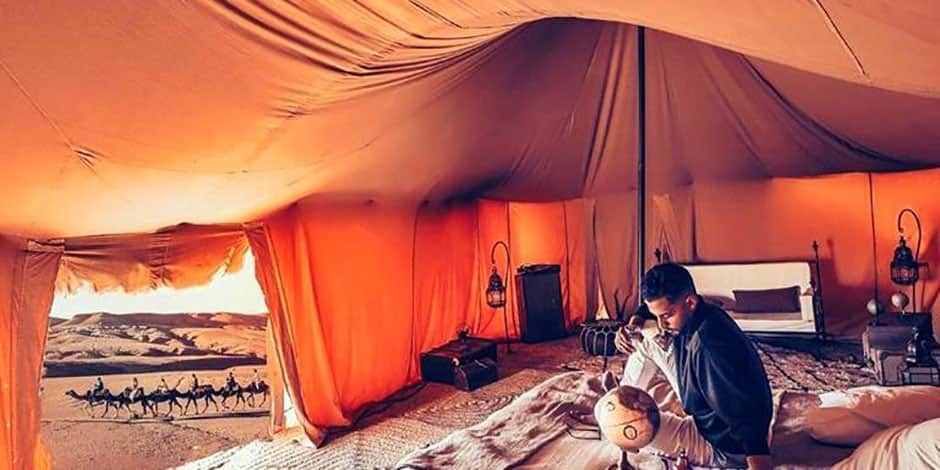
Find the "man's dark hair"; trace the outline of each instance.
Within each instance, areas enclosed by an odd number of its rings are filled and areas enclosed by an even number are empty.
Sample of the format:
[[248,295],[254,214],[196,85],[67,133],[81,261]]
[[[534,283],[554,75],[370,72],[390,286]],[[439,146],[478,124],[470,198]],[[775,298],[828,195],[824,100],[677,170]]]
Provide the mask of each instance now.
[[643,300],[650,301],[665,297],[670,304],[685,295],[696,293],[694,283],[691,275],[686,268],[678,264],[672,263],[665,263],[653,267],[645,273],[642,283],[642,292]]

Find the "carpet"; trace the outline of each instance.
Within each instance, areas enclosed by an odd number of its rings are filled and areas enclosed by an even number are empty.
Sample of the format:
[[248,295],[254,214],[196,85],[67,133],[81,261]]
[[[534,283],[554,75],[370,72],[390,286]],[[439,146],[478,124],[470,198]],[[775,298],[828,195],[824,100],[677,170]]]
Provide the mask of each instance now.
[[[513,345],[513,353],[499,357],[501,380],[471,392],[464,392],[445,385],[428,384],[405,402],[394,404],[378,414],[362,421],[355,430],[334,437],[319,450],[292,443],[254,442],[183,466],[186,470],[230,469],[265,469],[270,467],[303,469],[388,468],[414,450],[438,441],[454,431],[477,424],[494,412],[503,408],[524,392],[552,377],[568,371],[579,370],[595,373],[602,372],[603,358],[587,356],[580,351],[576,336],[559,341],[531,345],[523,344]],[[859,345],[834,343],[818,348],[805,348],[761,341],[756,344],[773,389],[807,392],[820,392],[876,383],[874,373],[855,358],[861,354]],[[624,360],[621,356],[609,359],[609,368],[618,374],[622,373]]]
[[[871,384],[875,383],[875,372],[861,360],[861,348],[858,344],[833,342],[817,347],[808,347],[804,344],[777,340],[772,342],[761,340],[752,340],[761,358],[772,389],[818,393]],[[561,365],[565,370],[581,370],[596,373],[602,372],[603,359],[599,357],[582,357]],[[608,359],[608,369],[613,370],[618,376],[622,373],[625,362],[623,355]]]

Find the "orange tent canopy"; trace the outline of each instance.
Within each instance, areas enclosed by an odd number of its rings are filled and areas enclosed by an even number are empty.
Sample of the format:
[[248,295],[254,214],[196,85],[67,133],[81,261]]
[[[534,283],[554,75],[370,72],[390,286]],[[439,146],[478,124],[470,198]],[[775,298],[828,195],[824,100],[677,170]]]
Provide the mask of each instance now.
[[484,196],[516,200],[558,200],[630,191],[635,163],[635,27],[620,22],[649,26],[647,60],[650,191],[660,193],[693,184],[853,171],[913,169],[940,164],[940,42],[937,10],[928,2],[846,4],[821,0],[793,3],[771,1],[673,2],[664,6],[635,1],[574,2],[569,0],[452,2],[181,2],[158,0],[143,5],[80,7],[54,2],[4,2],[0,8],[0,102],[7,117],[0,126],[5,158],[0,159],[0,183],[18,202],[0,206],[0,232],[39,238],[148,232],[181,222],[211,224],[254,220],[307,196],[337,203],[370,199],[415,201]]

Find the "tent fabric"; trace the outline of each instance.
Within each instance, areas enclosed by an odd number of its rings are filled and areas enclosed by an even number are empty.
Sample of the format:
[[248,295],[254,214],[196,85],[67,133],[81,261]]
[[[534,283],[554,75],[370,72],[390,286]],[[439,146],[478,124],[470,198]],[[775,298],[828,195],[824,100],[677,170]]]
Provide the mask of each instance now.
[[[0,233],[40,239],[66,239],[59,289],[72,290],[85,279],[97,289],[137,290],[162,284],[180,287],[204,282],[221,268],[233,269],[249,244],[259,258],[257,273],[268,303],[279,362],[307,433],[315,438],[323,427],[348,424],[362,405],[391,393],[417,378],[415,352],[445,340],[462,327],[491,338],[503,335],[502,314],[482,304],[492,243],[502,239],[511,245],[511,263],[561,263],[569,326],[593,310],[595,286],[600,284],[606,306],[636,292],[636,25],[646,26],[646,103],[649,228],[647,253],[667,242],[675,259],[735,261],[806,257],[811,239],[822,241],[829,320],[836,331],[850,331],[861,322],[863,300],[896,241],[893,214],[903,205],[925,214],[925,241],[934,240],[932,188],[937,172],[891,173],[940,166],[940,39],[938,10],[929,2],[745,1],[652,3],[636,1],[511,0],[383,2],[156,1],[92,6],[0,0],[0,104],[9,117],[0,123],[0,183],[18,202],[0,207]],[[30,310],[11,310],[4,321],[39,327],[42,309],[30,302]],[[863,210],[868,196],[875,196],[877,254],[867,255],[870,215]],[[923,307],[938,310],[938,283],[928,278]],[[27,264],[5,256],[4,277]],[[874,192],[868,193],[863,172],[874,172]],[[28,442],[11,446],[20,458],[32,446]],[[258,220],[267,227],[247,229],[237,224]],[[894,288],[881,276],[882,293]],[[0,300],[18,298],[11,289]]]
[[[473,335],[501,339],[505,334],[502,311],[492,309],[482,301],[490,268],[490,246],[498,239],[510,245],[512,271],[521,264],[550,263],[562,265],[562,286],[568,327],[581,322],[592,305],[586,293],[596,291],[588,272],[594,264],[588,258],[583,220],[587,211],[582,203],[514,204],[495,201],[481,201],[444,208],[372,204],[338,210],[326,204],[297,204],[267,219],[261,228],[248,231],[260,282],[268,304],[277,357],[303,427],[316,443],[323,439],[325,429],[350,425],[364,405],[386,397],[420,378],[417,354],[451,340],[464,328]],[[508,309],[511,317],[518,309],[511,279]],[[497,268],[505,277],[504,253],[497,252]],[[510,337],[519,338],[518,324],[510,323]],[[519,231],[522,226],[529,229],[510,236],[509,230]]]
[[75,292],[79,287],[88,285],[96,292],[119,289],[129,292],[152,289],[164,286],[182,288],[206,284],[219,272],[235,272],[241,269],[244,257],[249,247],[242,226],[198,226],[182,224],[150,234],[124,234],[81,237],[64,240],[65,251],[56,281],[57,290],[61,292]]
[[[352,4],[154,1],[133,9],[115,5],[79,9],[54,2],[14,2],[0,8],[0,103],[13,118],[0,127],[5,147],[0,183],[25,202],[0,208],[0,232],[41,238],[148,232],[180,223],[217,224],[251,221],[312,194],[317,200],[440,200],[469,195],[521,201],[577,199],[631,190],[635,160],[635,27],[617,21],[647,25],[648,121],[651,189],[662,193],[679,184],[853,171],[898,170],[938,165],[940,140],[934,125],[940,89],[936,13],[929,3],[845,5],[825,0],[797,3],[739,1],[717,4],[682,2],[653,6],[641,2],[601,1],[589,7],[568,0],[455,2],[428,1],[404,3],[371,1]],[[875,105],[866,112],[839,112],[847,99]]]
[[48,313],[52,303],[55,278],[62,252],[62,245],[45,245],[20,239],[0,237],[0,327],[0,424],[0,469],[50,469],[50,461],[39,436],[40,423],[39,382],[42,373],[43,355],[48,325]]

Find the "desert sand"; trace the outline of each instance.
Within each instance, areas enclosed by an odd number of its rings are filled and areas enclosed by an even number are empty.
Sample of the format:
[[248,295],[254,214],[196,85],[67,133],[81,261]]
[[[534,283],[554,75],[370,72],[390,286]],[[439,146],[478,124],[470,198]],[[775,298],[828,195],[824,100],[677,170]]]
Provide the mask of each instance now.
[[[211,404],[207,413],[195,417],[191,408],[189,416],[181,416],[177,408],[169,422],[147,418],[128,420],[127,414],[122,412],[120,419],[89,418],[79,404],[64,393],[71,388],[82,393],[91,386],[95,376],[49,378],[42,381],[42,435],[52,457],[54,469],[123,469],[146,470],[173,467],[252,440],[266,438],[269,420],[268,405],[254,409],[240,406],[233,411],[215,413]],[[102,376],[106,387],[113,391],[129,385],[135,376],[148,393],[157,386],[161,377],[165,377],[171,386],[180,378],[196,373],[202,383],[211,383],[218,388],[223,384],[229,370],[114,375]],[[254,367],[249,366],[231,368],[240,384],[248,384]],[[103,407],[99,406],[95,411],[96,416],[101,414]],[[139,405],[130,405],[134,411],[139,410]],[[264,379],[264,369],[258,369]]]
[[[171,420],[144,418],[130,419],[124,411],[119,418],[97,418],[105,409],[97,406],[91,419],[80,404],[64,394],[70,388],[81,394],[91,388],[96,377],[101,376],[107,388],[115,393],[130,385],[135,376],[147,393],[154,390],[163,377],[172,386],[183,378],[180,390],[187,390],[189,374],[196,373],[201,383],[221,388],[229,371],[233,371],[240,384],[247,385],[255,368],[264,379],[266,315],[210,314],[140,314],[118,315],[96,313],[78,315],[68,320],[52,319],[46,350],[45,377],[42,382],[42,437],[50,452],[54,469],[125,469],[144,470],[170,468],[257,439],[266,439],[269,421],[268,404],[254,409],[240,405],[233,411],[216,412],[211,405],[206,413],[195,417],[192,408],[185,417],[176,409]],[[140,405],[132,404],[131,409],[140,413]]]

